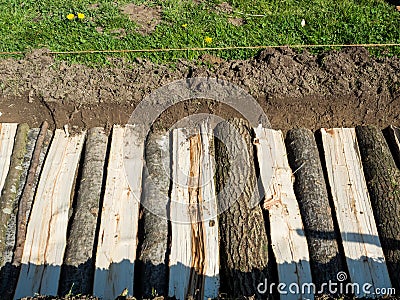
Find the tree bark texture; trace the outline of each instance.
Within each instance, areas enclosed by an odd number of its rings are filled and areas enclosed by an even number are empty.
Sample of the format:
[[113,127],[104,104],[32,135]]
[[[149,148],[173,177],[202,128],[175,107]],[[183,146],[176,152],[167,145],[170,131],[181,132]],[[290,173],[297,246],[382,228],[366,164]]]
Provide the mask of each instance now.
[[18,196],[17,194],[19,186],[24,183],[20,182],[23,169],[22,165],[26,149],[27,136],[29,129],[28,124],[19,124],[14,141],[13,151],[11,156],[9,169],[0,198],[0,267],[3,267],[6,262],[10,262],[11,258],[8,259],[7,253],[11,253],[15,242],[13,238],[10,241],[9,236],[10,236],[9,231],[12,231],[11,236],[15,232],[15,228],[10,228],[10,223],[11,219],[15,219],[15,215],[18,207]]
[[390,126],[384,130],[384,134],[389,143],[389,147],[392,151],[394,160],[397,165],[398,168],[400,168],[400,128],[394,126]]
[[[19,184],[14,186],[17,190],[11,189],[16,192],[13,210],[8,225],[7,240],[8,246],[5,250],[3,257],[7,263],[1,268],[0,275],[0,294],[4,300],[12,299],[18,278],[20,267],[20,259],[18,249],[23,249],[23,244],[21,244],[25,239],[24,225],[20,218],[23,212],[28,218],[32,204],[34,191],[37,185],[40,170],[33,176],[29,176],[33,179],[28,183],[28,174],[32,171],[33,157],[34,150],[38,142],[39,128],[27,130],[25,138],[25,145],[24,154],[19,166],[15,167],[17,172],[21,172],[19,176]],[[51,138],[50,132],[46,144],[42,149],[42,153],[41,160],[38,156],[38,168],[40,169]],[[28,200],[26,191],[30,189],[33,190]],[[21,211],[21,202],[25,203],[25,210]],[[26,125],[22,125],[27,129],[29,129]],[[20,139],[17,135],[16,141]],[[15,151],[18,147],[15,145]]]
[[220,253],[221,277],[221,292],[226,294],[230,297],[239,297],[255,295],[259,299],[267,296],[257,294],[257,285],[268,278],[268,242],[262,210],[259,204],[259,193],[257,185],[257,180],[254,162],[254,151],[252,141],[252,129],[247,121],[235,118],[229,122],[223,122],[217,125],[214,131],[215,136],[216,168],[216,187],[218,196],[219,216]]
[[21,263],[25,240],[26,235],[27,225],[32,207],[35,193],[39,180],[39,178],[48,149],[52,139],[53,133],[48,128],[48,122],[43,122],[41,129],[37,133],[36,131],[28,133],[28,140],[32,139],[36,140],[32,156],[29,160],[29,165],[25,184],[19,202],[17,221],[18,220],[15,250],[14,249],[13,265],[19,267]]
[[[318,287],[330,280],[335,280],[336,276],[339,271],[344,271],[345,265],[338,247],[338,236],[335,231],[329,199],[325,180],[317,146],[314,135],[310,130],[302,128],[290,130],[287,134],[286,139],[286,145],[289,163],[294,173],[295,178],[294,187],[295,194],[298,201],[308,245],[310,256],[310,264],[314,282]],[[327,288],[325,292],[329,292]]]
[[377,128],[373,126],[357,126],[356,130],[364,171],[379,235],[393,287],[400,290],[400,192],[400,171],[396,166],[393,157],[381,131]]
[[94,276],[94,263],[93,254],[96,247],[95,242],[95,238],[99,212],[101,202],[100,200],[102,191],[108,138],[103,128],[96,128],[89,129],[85,148],[81,179],[79,184],[75,210],[70,228],[61,276],[59,291],[59,295],[65,295],[71,290],[73,294],[78,294],[87,295],[92,293],[93,280]]
[[141,221],[140,246],[138,264],[137,266],[141,275],[137,283],[140,295],[146,299],[155,295],[165,296],[168,292],[168,265],[166,262],[168,243],[168,234],[167,207],[169,198],[168,195],[170,187],[170,163],[169,142],[168,133],[160,130],[149,132],[145,147],[145,158],[146,164],[144,170],[144,187],[141,201],[142,207]]
[[28,125],[24,124],[20,124],[17,129],[9,169],[0,198],[0,292],[1,298],[7,300],[12,298],[15,284],[18,274],[17,269],[11,264],[12,260],[13,252],[15,246],[16,216],[18,209],[18,202],[24,182],[24,170],[26,175],[26,171],[23,164],[27,149],[27,137],[29,129]]

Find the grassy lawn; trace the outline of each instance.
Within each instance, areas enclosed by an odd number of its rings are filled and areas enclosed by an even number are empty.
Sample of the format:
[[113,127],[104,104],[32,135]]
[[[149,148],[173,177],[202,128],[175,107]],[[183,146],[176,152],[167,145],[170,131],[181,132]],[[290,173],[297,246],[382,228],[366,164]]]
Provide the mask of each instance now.
[[[173,0],[135,1],[119,0],[112,1],[96,0],[0,0],[0,51],[28,51],[32,49],[46,47],[53,51],[128,49],[204,47],[310,44],[396,43],[400,43],[400,12],[383,0],[273,0],[269,1],[253,0],[231,0],[223,4],[217,0]],[[194,59],[205,52],[195,51],[176,52],[113,54],[131,59],[139,56],[162,62],[183,58]],[[112,54],[91,54],[89,55],[64,55],[59,57],[74,62],[82,62],[92,64],[107,63],[106,57]],[[258,50],[227,50],[221,51],[209,50],[210,54],[216,55],[227,59],[238,59],[252,57]],[[145,10],[136,14],[142,17],[146,15],[146,11],[153,12],[154,20],[135,21],[135,17],[124,11],[129,3],[140,5]],[[391,55],[400,53],[400,46],[374,51]],[[72,21],[67,18],[68,14],[74,14]],[[83,19],[77,18],[78,14],[85,14]],[[147,28],[149,24],[155,26],[154,30]],[[300,25],[304,18],[305,26]]]

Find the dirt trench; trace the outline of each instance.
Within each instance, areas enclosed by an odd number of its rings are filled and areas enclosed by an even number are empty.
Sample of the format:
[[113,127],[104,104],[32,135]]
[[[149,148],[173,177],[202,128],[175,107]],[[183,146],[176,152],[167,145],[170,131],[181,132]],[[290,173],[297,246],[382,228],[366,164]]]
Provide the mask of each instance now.
[[[32,127],[37,127],[46,119],[52,127],[62,128],[66,123],[73,129],[90,128],[96,126],[104,126],[107,130],[114,124],[123,124],[127,122],[134,109],[140,101],[158,88],[176,80],[193,77],[211,77],[225,80],[241,87],[254,97],[268,116],[273,128],[285,131],[292,128],[304,127],[314,130],[324,127],[352,127],[365,124],[373,124],[383,128],[390,124],[400,126],[400,59],[396,57],[373,58],[365,48],[349,48],[339,51],[332,51],[318,55],[313,55],[306,51],[299,53],[287,48],[263,50],[253,59],[237,61],[225,61],[206,54],[198,61],[187,62],[182,60],[169,65],[158,65],[142,59],[129,63],[122,59],[110,58],[111,66],[96,68],[75,64],[71,65],[55,59],[46,49],[36,50],[19,60],[11,59],[0,60],[0,122],[26,122]],[[206,100],[193,100],[170,107],[159,118],[160,124],[168,128],[182,118],[195,113],[211,113],[226,118],[239,115],[234,109],[216,101]]]

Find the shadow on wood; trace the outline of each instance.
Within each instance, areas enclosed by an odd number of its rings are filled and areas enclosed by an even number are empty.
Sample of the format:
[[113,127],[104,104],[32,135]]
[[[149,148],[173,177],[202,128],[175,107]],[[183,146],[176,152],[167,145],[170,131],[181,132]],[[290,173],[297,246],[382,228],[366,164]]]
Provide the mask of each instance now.
[[[312,293],[318,293],[322,287],[312,283],[305,283],[301,285],[295,282],[280,286],[280,293],[277,288],[279,283],[276,278],[270,279],[266,279],[263,275],[265,271],[255,269],[250,272],[242,272],[239,270],[230,270],[231,273],[238,278],[250,277],[256,285],[251,289],[259,292],[255,295],[250,293],[242,296],[255,296],[255,299],[264,299],[272,295],[281,297],[281,299],[301,299]],[[11,264],[6,264],[0,271],[1,284],[0,288],[1,298],[5,300],[13,299],[15,284],[19,274],[19,269]],[[331,278],[331,293],[362,295],[362,285],[352,284],[347,280],[342,281],[335,278]],[[68,266],[62,266],[64,276],[68,277],[71,274],[78,274],[82,269],[89,268],[94,268],[93,262],[88,261],[78,267]],[[156,265],[135,261],[135,268],[141,270],[144,268],[156,270],[163,272],[168,268],[165,264]],[[134,284],[134,291],[128,291],[128,295],[134,295],[137,299],[141,299],[143,295],[137,288],[139,285],[139,280],[146,280],[146,278],[136,278]],[[73,296],[81,293],[80,289],[71,282],[69,290],[65,291],[58,291],[58,296],[63,296],[71,292]],[[110,268],[115,271],[124,268],[132,268],[133,264],[128,261],[124,261],[120,263],[113,263]],[[60,272],[60,266],[34,266],[37,268],[44,268],[51,272]],[[285,269],[291,269],[288,265],[309,264],[308,260],[295,263],[293,262],[283,264],[277,267],[285,267]],[[170,268],[178,268],[185,273],[193,270],[181,264],[177,264],[169,267]],[[110,291],[114,298],[105,296],[104,300],[113,300],[122,292],[123,288],[119,290]],[[231,297],[230,293],[221,286],[221,297],[226,298]],[[159,296],[168,296],[165,294],[160,294],[155,285],[152,297]],[[33,296],[35,292],[39,291],[41,287],[36,287],[36,290],[30,291],[25,293],[26,296]],[[109,274],[110,270],[95,270],[100,274]],[[89,278],[82,278],[89,284],[93,281],[93,277]],[[337,261],[334,259],[320,267],[326,267],[330,264]],[[168,282],[160,282],[160,285],[168,286]],[[194,297],[192,299],[201,299],[196,295],[186,295]],[[354,236],[350,236],[351,239],[356,241],[358,238]],[[203,275],[203,280],[213,280],[213,278],[206,278]],[[386,288],[388,293],[394,292],[387,289],[391,287],[379,287]],[[374,262],[376,265],[380,264],[379,260]],[[374,237],[371,237],[371,241],[374,242]],[[360,260],[367,259],[361,256]],[[65,280],[68,278],[62,278],[59,280]],[[112,289],[111,286],[104,289]],[[132,278],[127,280],[134,280],[132,275]],[[375,292],[370,289],[370,293]]]
[[[381,246],[383,239],[378,237],[379,236],[365,235],[365,233],[362,237],[362,241],[365,243],[377,246]],[[318,238],[322,236],[324,236],[324,238],[328,240],[336,238],[335,237],[335,233],[333,232],[311,231],[309,231],[308,234],[313,237]],[[358,243],[361,241],[361,237],[358,233],[345,233],[345,240],[349,242],[354,242]],[[390,243],[390,247],[387,249],[400,249],[400,241],[391,239],[387,240],[389,241],[385,241]],[[297,234],[302,234],[299,230]]]

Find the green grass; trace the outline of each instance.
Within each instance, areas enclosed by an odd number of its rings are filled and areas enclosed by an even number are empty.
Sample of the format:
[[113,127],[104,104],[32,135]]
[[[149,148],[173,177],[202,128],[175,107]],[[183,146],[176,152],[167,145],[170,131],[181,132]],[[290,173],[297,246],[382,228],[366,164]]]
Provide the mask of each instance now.
[[[228,1],[233,7],[233,13],[220,13],[215,8],[221,1],[216,0],[202,1],[198,4],[190,0],[158,0],[150,1],[62,0],[0,0],[0,51],[29,51],[33,49],[45,47],[55,51],[130,49],[198,47],[250,46],[259,45],[388,43],[400,43],[400,12],[383,0],[274,0],[270,1],[254,0],[234,0]],[[162,10],[162,21],[150,35],[143,36],[136,32],[137,25],[121,12],[120,7],[129,2],[151,6],[160,6]],[[123,56],[129,59],[140,56],[159,62],[171,61],[181,58],[195,59],[204,52],[177,52],[117,54],[112,56]],[[105,64],[110,54],[91,54],[89,55],[64,55],[59,57],[68,61],[92,64]],[[210,51],[210,53],[228,59],[244,59],[254,55],[257,50],[227,50],[225,51]],[[377,54],[383,52],[389,55],[399,55],[400,47],[391,47],[387,49],[374,50]],[[85,13],[85,19],[69,21],[65,16],[70,13]],[[227,21],[231,17],[242,17],[246,23],[241,26],[234,26]],[[118,29],[124,29],[126,34],[122,39],[112,31]],[[207,35],[213,39],[212,44],[206,44],[204,39]],[[103,33],[96,32],[96,27],[103,27]],[[300,26],[302,18],[307,22],[305,27]],[[95,3],[100,5],[96,8],[90,7]],[[181,24],[188,24],[187,28],[183,28]],[[250,15],[264,15],[259,17]]]

